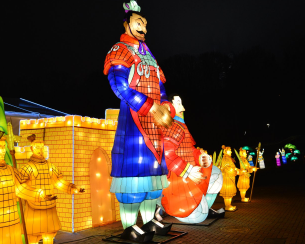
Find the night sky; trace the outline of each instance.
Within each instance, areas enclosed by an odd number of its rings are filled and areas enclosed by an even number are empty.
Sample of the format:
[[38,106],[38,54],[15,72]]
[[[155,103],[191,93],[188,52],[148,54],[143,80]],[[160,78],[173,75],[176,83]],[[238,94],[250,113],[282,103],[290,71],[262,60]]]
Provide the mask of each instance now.
[[[296,141],[304,147],[304,130],[303,123],[305,87],[305,27],[304,0],[256,0],[170,1],[158,1],[138,0],[139,4],[148,21],[146,42],[162,68],[167,78],[166,87],[168,94],[175,92],[180,93],[186,109],[185,118],[188,126],[198,144],[212,150],[218,150],[223,143],[238,147],[248,144],[254,146],[260,141],[278,147],[277,142],[297,135]],[[108,50],[117,42],[124,31],[122,21],[124,14],[121,0],[103,1],[36,1],[12,2],[3,8],[4,15],[3,26],[4,52],[0,95],[4,97],[21,97],[68,113],[100,118],[104,117],[105,108],[119,108],[119,99],[115,97],[103,72],[103,63]]]

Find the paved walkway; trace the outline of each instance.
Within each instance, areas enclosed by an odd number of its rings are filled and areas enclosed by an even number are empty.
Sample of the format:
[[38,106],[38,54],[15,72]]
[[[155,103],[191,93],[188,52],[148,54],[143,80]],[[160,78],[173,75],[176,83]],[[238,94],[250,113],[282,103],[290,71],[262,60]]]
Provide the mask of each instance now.
[[[234,198],[233,204],[239,209],[235,212],[226,212],[225,218],[217,221],[208,227],[201,226],[177,225],[173,226],[172,230],[186,231],[188,234],[169,243],[218,243],[222,244],[227,243],[263,243],[270,244],[274,243],[278,244],[285,243],[305,243],[305,187],[304,166],[301,166],[295,170],[290,168],[283,168],[262,173],[260,175],[266,175],[257,178],[263,182],[268,182],[268,174],[271,182],[272,183],[263,185],[258,183],[254,190],[253,199],[251,203],[241,203],[239,195]],[[86,244],[105,243],[111,243],[102,241],[102,237],[121,233],[123,230],[120,221],[107,226],[91,229],[73,234],[62,232],[58,233],[55,240],[55,244],[64,243]],[[218,209],[224,206],[222,197],[218,197],[212,208]],[[164,220],[171,222],[171,217],[168,217]],[[286,177],[288,172],[289,177]]]

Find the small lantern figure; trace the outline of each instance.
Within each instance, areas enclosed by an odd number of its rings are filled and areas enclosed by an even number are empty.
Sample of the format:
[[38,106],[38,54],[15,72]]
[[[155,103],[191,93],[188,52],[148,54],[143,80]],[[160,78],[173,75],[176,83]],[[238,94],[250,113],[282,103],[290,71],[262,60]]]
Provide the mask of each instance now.
[[264,148],[263,151],[259,151],[258,154],[258,160],[260,168],[260,169],[264,169],[265,168],[264,157],[263,159]]
[[56,209],[56,201],[57,197],[53,195],[55,188],[68,194],[84,193],[84,189],[75,187],[77,186],[64,180],[62,174],[58,168],[44,158],[44,142],[39,140],[35,140],[36,135],[28,136],[28,140],[31,141],[31,149],[33,153],[29,161],[20,171],[27,184],[33,187],[41,189],[50,197],[50,199],[37,202],[31,200],[27,200],[25,206],[26,227],[28,234],[29,243],[34,244],[38,244],[39,240],[42,239],[44,244],[52,244],[57,231],[61,228],[61,226]]
[[276,157],[276,162],[277,166],[281,166],[280,157],[280,153],[278,152],[276,152],[275,159]]
[[21,233],[21,228],[20,219],[17,208],[17,197],[23,198],[23,199],[31,201],[37,204],[45,200],[49,200],[49,197],[45,195],[44,191],[41,189],[36,189],[25,184],[22,175],[18,171],[18,170],[7,164],[5,160],[6,148],[5,137],[0,138],[0,193],[1,197],[0,204],[0,243],[7,244],[22,244]]
[[224,197],[225,209],[227,211],[234,211],[236,210],[236,206],[231,206],[232,199],[236,194],[235,178],[239,173],[239,169],[236,168],[233,158],[231,157],[232,151],[230,147],[222,146],[223,150],[223,156],[221,164],[221,169],[223,176],[223,185],[221,190],[220,191],[220,196]]
[[281,149],[283,150],[279,149],[280,154],[281,152],[282,160],[283,164],[287,164],[287,161],[284,148]]
[[256,170],[256,168],[251,166],[250,165],[246,158],[247,156],[246,150],[243,150],[241,147],[240,150],[240,158],[242,161],[244,167],[245,167],[244,169],[240,169],[240,172],[238,181],[237,186],[240,192],[242,202],[248,202],[249,200],[250,199],[245,197],[246,193],[246,192],[250,187],[250,173],[254,173],[252,172]]

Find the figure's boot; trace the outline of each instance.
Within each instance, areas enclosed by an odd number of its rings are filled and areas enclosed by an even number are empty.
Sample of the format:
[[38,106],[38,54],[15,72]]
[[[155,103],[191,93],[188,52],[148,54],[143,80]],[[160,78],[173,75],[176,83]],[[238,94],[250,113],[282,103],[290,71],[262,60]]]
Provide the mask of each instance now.
[[225,209],[227,211],[234,211],[236,210],[236,206],[233,206],[231,205],[232,197],[224,197]]
[[141,203],[140,210],[144,225],[143,225],[141,229],[145,231],[145,232],[154,231],[156,235],[165,235],[170,231],[172,224],[163,225],[163,224],[156,220],[154,218],[155,211],[156,207],[157,199],[152,199],[154,200],[146,200]]
[[138,213],[141,203],[134,203],[130,204],[124,203],[120,203],[120,211],[121,221],[124,229],[125,229],[122,235],[121,234],[121,238],[125,239],[142,243],[148,242],[152,240],[154,235],[154,232],[145,232],[139,228],[136,224]]
[[213,210],[215,209],[210,208],[209,211],[208,217],[206,218],[213,218],[211,219],[215,218],[213,219],[218,218],[224,218],[225,214],[225,210],[222,208],[217,211]]
[[29,244],[38,244],[40,239],[43,237],[41,236],[28,235],[28,240]]
[[241,201],[244,202],[248,202],[249,200],[250,199],[245,197],[247,189],[239,189],[241,197]]
[[142,243],[150,242],[153,238],[155,233],[156,232],[152,231],[145,232],[138,227],[137,225],[132,225],[134,226],[128,226],[130,227],[126,228],[121,236],[121,238],[137,242]]
[[53,244],[54,238],[56,234],[57,233],[44,233],[43,235],[42,233],[43,243],[44,244]]

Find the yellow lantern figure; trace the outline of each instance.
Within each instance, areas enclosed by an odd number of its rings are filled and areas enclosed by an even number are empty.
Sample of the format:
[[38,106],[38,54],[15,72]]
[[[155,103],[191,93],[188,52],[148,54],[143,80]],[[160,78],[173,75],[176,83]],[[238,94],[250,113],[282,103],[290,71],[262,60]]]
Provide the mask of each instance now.
[[4,160],[6,152],[5,145],[6,145],[4,136],[0,141],[0,244],[22,244],[21,233],[21,227],[20,220],[17,208],[17,197],[22,198],[27,200],[38,204],[46,198],[44,191],[40,189],[36,189],[25,184],[22,175],[18,171],[18,170],[6,164],[5,160]]
[[[20,171],[26,181],[27,184],[33,187],[43,189],[47,195],[53,196],[54,191],[54,187],[68,194],[72,194],[85,191],[82,188],[78,189],[75,185],[64,180],[62,174],[56,166],[48,162],[43,156],[44,142],[39,140],[35,140],[35,134],[27,138],[31,141],[31,149],[33,153],[29,161]],[[57,231],[61,228],[61,226],[56,209],[56,196],[52,198],[38,203],[30,200],[26,201],[25,210],[26,227],[30,244],[37,244],[41,238],[44,244],[52,244]]]
[[232,152],[231,148],[229,147],[222,146],[223,150],[223,156],[221,164],[221,169],[223,176],[223,184],[222,188],[220,192],[220,196],[224,197],[225,209],[227,211],[234,211],[236,210],[236,206],[231,206],[232,199],[236,194],[235,178],[238,173],[239,175],[239,169],[237,169],[231,156]]
[[247,153],[245,149],[240,148],[240,152],[239,154],[242,161],[246,169],[240,170],[239,178],[238,181],[237,186],[240,192],[242,202],[248,202],[249,200],[250,199],[245,197],[246,192],[250,187],[250,173],[252,173],[257,170],[256,169],[255,167],[250,166],[249,162],[247,160]]

